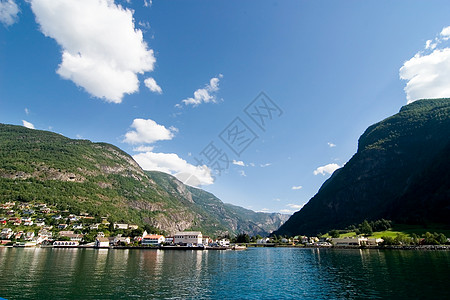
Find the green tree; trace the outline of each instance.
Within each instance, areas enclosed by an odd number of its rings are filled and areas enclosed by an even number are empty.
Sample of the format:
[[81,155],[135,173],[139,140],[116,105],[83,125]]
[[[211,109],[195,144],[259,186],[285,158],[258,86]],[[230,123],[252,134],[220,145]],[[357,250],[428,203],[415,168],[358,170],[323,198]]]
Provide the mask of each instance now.
[[365,221],[364,219],[363,223],[360,224],[360,232],[364,235],[369,236],[373,234],[373,231],[371,226],[366,219]]
[[335,229],[328,232],[328,233],[330,237],[335,238],[339,238],[340,235],[338,230]]
[[236,243],[249,243],[250,241],[250,237],[249,235],[245,233],[243,233],[239,234],[236,238]]
[[442,245],[447,243],[447,237],[442,233],[440,233],[437,238],[437,241]]

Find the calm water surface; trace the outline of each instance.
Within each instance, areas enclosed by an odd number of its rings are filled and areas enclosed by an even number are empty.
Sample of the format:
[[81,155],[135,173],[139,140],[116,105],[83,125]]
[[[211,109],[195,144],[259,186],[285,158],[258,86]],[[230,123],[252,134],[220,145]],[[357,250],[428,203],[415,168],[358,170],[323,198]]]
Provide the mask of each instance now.
[[192,251],[126,250],[62,249],[34,249],[0,248],[0,297],[11,299],[127,299],[131,298],[204,299],[214,298],[221,299],[325,299],[394,298],[398,299],[413,298],[427,298],[442,299],[450,297],[450,251],[397,251],[326,249],[261,248],[244,251]]

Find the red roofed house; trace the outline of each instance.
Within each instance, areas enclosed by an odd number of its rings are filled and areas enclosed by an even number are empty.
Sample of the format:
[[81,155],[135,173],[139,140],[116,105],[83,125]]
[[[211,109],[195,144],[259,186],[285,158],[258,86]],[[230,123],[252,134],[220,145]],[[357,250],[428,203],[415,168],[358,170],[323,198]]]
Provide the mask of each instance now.
[[159,245],[165,241],[165,237],[161,235],[151,234],[152,235],[147,235],[143,237],[142,241],[142,245],[147,246],[157,246]]

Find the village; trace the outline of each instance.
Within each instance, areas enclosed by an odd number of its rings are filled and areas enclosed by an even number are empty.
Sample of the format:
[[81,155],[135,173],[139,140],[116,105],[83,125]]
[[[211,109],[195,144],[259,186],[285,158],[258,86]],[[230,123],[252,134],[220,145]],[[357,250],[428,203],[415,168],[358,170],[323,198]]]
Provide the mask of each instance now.
[[232,249],[239,250],[245,248],[234,245],[237,244],[258,247],[289,246],[318,247],[372,247],[377,246],[384,240],[361,237],[351,238],[335,238],[296,236],[292,238],[261,237],[257,236],[248,241],[225,238],[214,238],[204,235],[199,231],[190,231],[178,232],[170,236],[166,236],[153,232],[148,232],[147,228],[140,228],[137,224],[117,223],[110,223],[107,217],[93,217],[86,213],[74,214],[67,210],[62,211],[43,203],[25,203],[7,202],[0,205],[0,246],[29,247],[82,247],[105,248],[121,248],[125,247],[160,248],[171,249],[175,247],[179,249]]

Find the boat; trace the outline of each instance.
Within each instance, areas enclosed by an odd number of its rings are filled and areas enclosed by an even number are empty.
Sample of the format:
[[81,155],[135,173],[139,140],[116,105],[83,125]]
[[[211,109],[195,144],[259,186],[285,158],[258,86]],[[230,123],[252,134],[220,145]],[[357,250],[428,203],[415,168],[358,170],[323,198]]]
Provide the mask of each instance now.
[[33,241],[28,241],[30,242],[18,242],[13,245],[13,247],[20,247],[24,248],[27,247],[25,248],[32,247],[36,247],[37,243]]
[[237,250],[235,251],[242,250],[246,250],[247,248],[246,246],[238,245],[234,245],[232,248],[232,250]]

